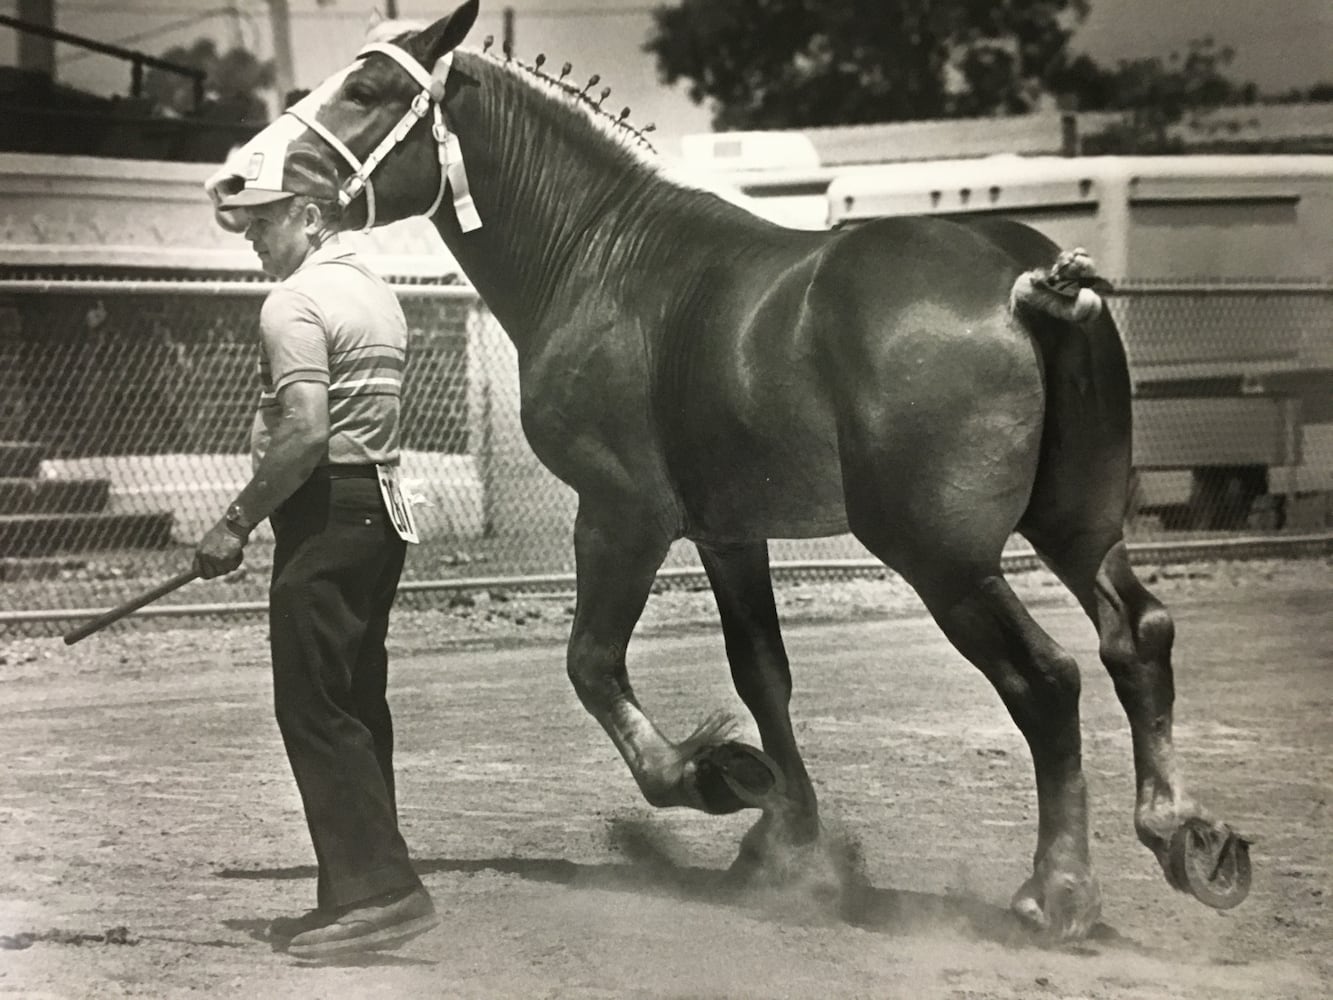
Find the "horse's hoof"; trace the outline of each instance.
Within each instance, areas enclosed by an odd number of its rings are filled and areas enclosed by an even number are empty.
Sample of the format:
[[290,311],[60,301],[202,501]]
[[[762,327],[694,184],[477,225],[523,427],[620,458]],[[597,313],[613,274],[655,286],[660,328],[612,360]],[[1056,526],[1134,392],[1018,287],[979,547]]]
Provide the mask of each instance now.
[[1224,825],[1216,826],[1202,819],[1190,818],[1172,836],[1169,849],[1170,874],[1176,887],[1188,892],[1205,905],[1218,909],[1227,909],[1237,906],[1247,897],[1251,883],[1251,865],[1249,855],[1249,841]]
[[1041,878],[1031,877],[1015,894],[1011,903],[1011,911],[1046,942],[1059,943],[1083,940],[1101,917],[1101,895],[1098,883],[1090,874],[1060,873]]
[[714,813],[730,813],[746,808],[772,809],[784,798],[786,781],[776,763],[763,751],[744,743],[729,741],[705,748],[695,759],[696,787],[707,811]]

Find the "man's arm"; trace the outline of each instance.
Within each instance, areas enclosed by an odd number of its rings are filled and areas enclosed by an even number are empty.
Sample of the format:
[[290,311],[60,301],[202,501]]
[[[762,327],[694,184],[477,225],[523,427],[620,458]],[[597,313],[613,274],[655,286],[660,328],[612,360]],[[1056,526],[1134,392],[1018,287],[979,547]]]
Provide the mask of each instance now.
[[243,559],[243,548],[253,527],[267,517],[305,482],[326,453],[329,433],[328,388],[323,382],[297,381],[282,387],[277,394],[280,415],[265,453],[251,478],[226,513],[202,539],[196,553],[195,567],[204,578],[221,575],[237,568]]
[[326,453],[329,435],[328,386],[322,382],[298,381],[284,386],[277,394],[280,415],[266,451],[249,482],[235,500],[245,523],[252,527],[266,518],[305,482]]

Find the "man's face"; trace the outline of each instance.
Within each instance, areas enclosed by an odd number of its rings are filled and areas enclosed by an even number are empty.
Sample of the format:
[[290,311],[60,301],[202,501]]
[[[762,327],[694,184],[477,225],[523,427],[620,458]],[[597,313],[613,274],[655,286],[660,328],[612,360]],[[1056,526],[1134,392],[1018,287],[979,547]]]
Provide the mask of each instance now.
[[293,199],[288,199],[255,207],[248,210],[248,222],[244,234],[255,250],[266,273],[283,280],[294,273],[312,248],[311,238],[306,225],[307,208],[298,208]]

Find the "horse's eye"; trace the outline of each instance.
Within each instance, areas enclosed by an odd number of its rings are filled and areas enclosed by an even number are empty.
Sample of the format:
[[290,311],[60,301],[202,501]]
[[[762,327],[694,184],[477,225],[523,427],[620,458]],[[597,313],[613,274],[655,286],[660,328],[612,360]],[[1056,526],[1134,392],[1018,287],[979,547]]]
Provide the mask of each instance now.
[[361,83],[351,83],[344,89],[344,97],[351,102],[361,105],[373,103],[374,99],[374,95],[370,88]]

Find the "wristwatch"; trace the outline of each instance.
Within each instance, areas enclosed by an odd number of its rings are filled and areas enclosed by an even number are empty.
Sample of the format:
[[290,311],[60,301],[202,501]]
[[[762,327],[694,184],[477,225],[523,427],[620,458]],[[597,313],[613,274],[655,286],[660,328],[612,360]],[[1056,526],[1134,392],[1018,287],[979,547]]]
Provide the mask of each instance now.
[[228,530],[242,540],[246,540],[256,524],[247,521],[243,509],[238,502],[233,502],[228,508],[224,516],[223,521]]

